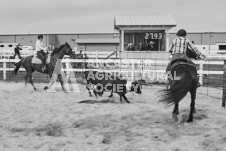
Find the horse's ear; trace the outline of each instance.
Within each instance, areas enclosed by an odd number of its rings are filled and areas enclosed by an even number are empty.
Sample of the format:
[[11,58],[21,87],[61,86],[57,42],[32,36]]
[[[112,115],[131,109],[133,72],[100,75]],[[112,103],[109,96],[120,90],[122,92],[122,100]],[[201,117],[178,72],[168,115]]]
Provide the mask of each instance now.
[[68,45],[67,41],[65,44]]

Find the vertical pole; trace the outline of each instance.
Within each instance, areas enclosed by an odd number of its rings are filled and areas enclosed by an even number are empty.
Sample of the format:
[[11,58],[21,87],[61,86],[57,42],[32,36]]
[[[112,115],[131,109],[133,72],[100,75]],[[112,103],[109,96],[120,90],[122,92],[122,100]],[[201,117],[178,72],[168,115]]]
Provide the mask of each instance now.
[[166,46],[165,47],[166,51],[169,51],[169,30],[167,28],[166,33],[166,43],[165,41]]
[[132,39],[133,37],[132,41],[133,39],[133,44],[135,48],[135,35],[134,33]]
[[203,85],[203,73],[202,75],[203,67],[203,61],[200,61],[200,64],[199,73],[200,71],[199,76],[199,81],[200,85]]
[[66,77],[68,81],[69,77],[69,73],[70,63],[69,65],[70,61],[68,57],[66,60]]
[[6,78],[6,59],[4,59],[5,61],[3,63],[3,79],[5,82]]
[[98,60],[98,50],[96,50],[96,67],[99,68],[99,62],[97,62]]
[[224,65],[223,70],[224,68],[223,79],[223,90],[222,103],[222,107],[225,107],[226,97],[226,60],[224,60]]
[[134,59],[132,59],[132,76],[131,74],[132,77],[132,81],[136,80],[135,79],[135,66],[134,62],[135,64]]
[[124,29],[121,29],[121,51],[124,51]]

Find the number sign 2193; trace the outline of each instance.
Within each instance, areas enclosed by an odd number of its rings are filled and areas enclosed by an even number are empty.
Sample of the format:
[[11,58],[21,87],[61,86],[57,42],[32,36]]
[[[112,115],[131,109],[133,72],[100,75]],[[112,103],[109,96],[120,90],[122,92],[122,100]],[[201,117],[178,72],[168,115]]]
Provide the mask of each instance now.
[[145,33],[145,39],[162,39],[163,37],[162,33]]

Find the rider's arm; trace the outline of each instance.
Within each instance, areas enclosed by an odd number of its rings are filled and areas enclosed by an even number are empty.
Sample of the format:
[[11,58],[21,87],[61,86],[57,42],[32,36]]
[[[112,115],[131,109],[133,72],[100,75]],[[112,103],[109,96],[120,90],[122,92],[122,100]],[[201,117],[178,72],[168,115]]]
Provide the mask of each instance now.
[[201,52],[194,46],[190,40],[188,40],[188,48],[195,51],[197,55],[201,55]]
[[201,53],[193,44],[189,39],[188,42],[188,48],[195,51],[197,55],[197,59],[201,59],[199,58],[204,59],[206,56]]

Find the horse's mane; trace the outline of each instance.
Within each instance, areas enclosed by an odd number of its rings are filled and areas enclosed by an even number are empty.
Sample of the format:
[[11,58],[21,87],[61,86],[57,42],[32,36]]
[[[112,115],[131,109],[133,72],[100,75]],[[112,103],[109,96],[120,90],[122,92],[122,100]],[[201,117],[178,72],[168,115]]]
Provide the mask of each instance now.
[[52,56],[57,53],[63,48],[65,44],[63,46],[62,44],[59,48],[55,48],[52,53],[51,56]]

